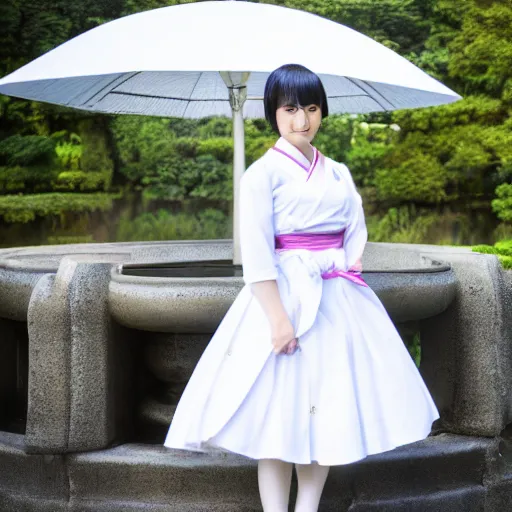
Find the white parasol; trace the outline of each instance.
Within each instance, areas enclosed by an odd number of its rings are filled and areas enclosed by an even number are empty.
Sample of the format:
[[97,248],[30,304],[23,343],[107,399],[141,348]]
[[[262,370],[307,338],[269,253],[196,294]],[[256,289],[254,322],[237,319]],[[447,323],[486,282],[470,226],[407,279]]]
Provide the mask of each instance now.
[[263,102],[264,84],[270,72],[282,65],[290,63],[302,64],[319,75],[325,87],[330,113],[362,113],[431,106],[457,101],[461,97],[391,50],[350,28],[309,13],[274,5],[237,1],[207,1],[165,7],[124,17],[99,26],[61,45],[0,80],[0,93],[8,95],[96,112],[196,118],[217,115],[233,116],[234,156],[234,263],[240,263],[238,227],[238,184],[245,167],[243,117],[264,117]]

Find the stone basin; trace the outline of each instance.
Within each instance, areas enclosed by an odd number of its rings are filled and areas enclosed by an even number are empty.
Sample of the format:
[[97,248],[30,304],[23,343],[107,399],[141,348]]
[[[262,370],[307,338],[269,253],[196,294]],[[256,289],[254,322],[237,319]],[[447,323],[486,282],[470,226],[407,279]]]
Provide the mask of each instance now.
[[[198,260],[183,262],[125,263],[112,269],[109,290],[109,305],[112,316],[121,324],[127,327],[150,331],[182,333],[210,333],[214,331],[244,285],[241,266],[233,265],[230,260]],[[437,315],[446,309],[453,299],[456,287],[456,278],[450,266],[431,258],[418,256],[415,260],[410,258],[400,266],[400,261],[395,261],[396,268],[379,268],[378,263],[365,267],[363,278],[379,297],[394,321],[401,322],[425,319]]]

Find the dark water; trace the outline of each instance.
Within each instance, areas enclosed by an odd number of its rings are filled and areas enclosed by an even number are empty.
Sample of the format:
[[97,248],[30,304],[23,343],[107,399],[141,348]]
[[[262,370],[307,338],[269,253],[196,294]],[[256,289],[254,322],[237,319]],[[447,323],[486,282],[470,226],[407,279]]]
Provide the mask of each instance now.
[[[144,201],[140,194],[133,194],[114,201],[112,209],[108,212],[74,213],[67,213],[60,216],[38,217],[35,221],[27,223],[7,223],[0,220],[0,248],[53,244],[105,242],[148,241],[187,239],[215,239],[232,237],[232,223],[229,211],[230,205],[197,200],[185,203],[166,201]],[[436,215],[436,222],[428,231],[428,235],[417,234],[409,239],[391,240],[382,239],[382,233],[378,235],[377,230],[373,230],[374,223],[368,217],[369,235],[370,241],[394,241],[420,243],[466,245],[483,244],[494,244],[497,240],[494,232],[499,222],[488,208],[474,208],[466,207],[461,211],[456,212],[450,211]],[[371,219],[378,221],[378,214]]]
[[80,213],[68,212],[59,216],[37,217],[35,221],[27,223],[5,223],[0,217],[0,248],[46,245],[70,243],[93,243],[139,241],[148,241],[197,238],[202,239],[228,238],[232,236],[231,218],[229,214],[229,205],[208,202],[203,200],[197,201],[190,201],[185,204],[173,201],[144,201],[139,193],[113,200],[112,210]]

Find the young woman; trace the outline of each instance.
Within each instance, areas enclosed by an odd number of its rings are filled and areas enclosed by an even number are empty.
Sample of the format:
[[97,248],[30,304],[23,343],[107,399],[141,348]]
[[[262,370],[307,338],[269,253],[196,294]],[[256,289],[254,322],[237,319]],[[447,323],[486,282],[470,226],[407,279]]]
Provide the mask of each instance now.
[[266,119],[280,136],[274,147],[248,168],[241,181],[241,239],[244,279],[246,284],[222,321],[196,367],[178,405],[165,443],[168,447],[200,451],[232,451],[258,460],[258,482],[264,512],[287,512],[293,465],[297,471],[298,493],[295,512],[316,512],[330,466],[349,463],[426,437],[439,414],[418,371],[380,300],[361,278],[361,259],[367,238],[362,201],[347,167],[324,156],[311,143],[328,111],[326,95],[319,77],[301,65],[285,65],[272,72],[267,81],[264,98]]

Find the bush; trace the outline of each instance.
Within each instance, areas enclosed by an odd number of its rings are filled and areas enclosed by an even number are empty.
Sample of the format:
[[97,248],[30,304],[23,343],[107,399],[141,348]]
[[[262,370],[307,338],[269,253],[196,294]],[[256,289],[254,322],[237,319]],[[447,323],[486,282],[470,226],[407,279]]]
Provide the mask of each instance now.
[[48,165],[52,164],[56,158],[55,150],[56,142],[49,137],[32,135],[28,136],[15,135],[0,141],[0,165],[15,166]]
[[477,245],[472,247],[472,251],[485,254],[496,254],[504,269],[512,270],[512,240],[504,240],[497,242],[494,246],[486,245]]
[[[206,118],[199,120],[199,124],[202,124],[199,127],[199,137],[202,139],[206,139],[222,137],[226,137],[230,138],[232,135],[232,121],[230,118],[222,117],[214,117],[210,118]],[[183,136],[181,133],[178,135]]]
[[367,219],[367,223],[369,235],[369,239],[373,242],[404,243],[424,243],[428,238],[429,231],[439,218],[435,214],[418,211],[414,208],[408,208],[404,206],[400,208],[390,208],[384,217],[370,216]]
[[144,191],[144,196],[149,199],[165,199],[182,200],[193,197],[215,200],[232,200],[232,166],[221,162],[211,155],[202,155],[194,159],[188,159],[182,160],[175,157],[159,167],[156,175],[146,177],[141,181],[146,187]]
[[224,164],[231,164],[233,160],[233,140],[226,138],[212,138],[200,141],[197,150],[197,155],[208,155],[212,156]]
[[48,245],[75,244],[84,243],[94,243],[95,241],[92,235],[56,235],[54,236],[48,236],[47,241]]
[[68,212],[75,212],[107,211],[112,208],[112,200],[118,196],[104,193],[92,194],[66,193],[47,193],[49,194],[27,195],[9,195],[0,197],[0,214],[6,222],[20,222],[25,223],[35,220],[36,216],[61,215]]
[[200,141],[194,138],[184,137],[175,140],[174,145],[174,149],[177,155],[185,159],[190,158],[195,158],[197,154]]
[[491,204],[493,210],[502,221],[512,222],[512,184],[500,184],[496,189],[495,193],[497,198],[493,200]]
[[14,166],[16,167],[0,167],[0,193],[6,193],[10,194],[23,191],[30,192],[47,191],[51,191],[53,182],[57,177],[59,172],[56,168],[30,167]]
[[423,204],[428,203],[435,204],[445,200],[446,171],[436,158],[419,150],[412,150],[409,154],[409,158],[395,166],[385,169],[381,169],[376,172],[375,183],[379,199],[392,202],[399,203],[404,201]]
[[79,190],[83,192],[86,191],[97,191],[102,190],[107,192],[110,187],[112,176],[112,171],[95,172],[71,171],[65,171],[60,173],[55,181],[53,188],[60,191],[70,191]]
[[[166,164],[169,160],[176,157],[176,151],[174,147],[175,134],[170,128],[172,120],[133,116],[117,116],[112,122],[112,131],[120,162],[120,171],[128,180],[138,183],[146,176],[156,173],[159,167]],[[186,120],[174,120],[176,125],[178,121],[188,121]],[[101,169],[106,168],[102,165]]]
[[[80,164],[83,154],[83,148],[80,137],[73,133],[69,135],[69,141],[63,140],[59,140],[55,148],[55,150],[60,166],[65,169],[73,170],[77,170],[80,168]],[[62,134],[58,133],[54,138],[59,139],[63,138]]]

